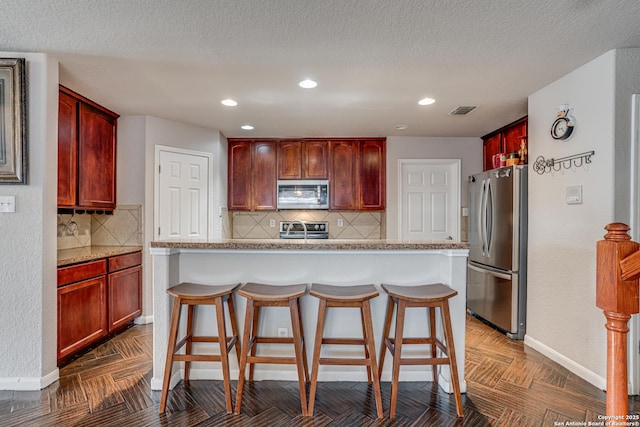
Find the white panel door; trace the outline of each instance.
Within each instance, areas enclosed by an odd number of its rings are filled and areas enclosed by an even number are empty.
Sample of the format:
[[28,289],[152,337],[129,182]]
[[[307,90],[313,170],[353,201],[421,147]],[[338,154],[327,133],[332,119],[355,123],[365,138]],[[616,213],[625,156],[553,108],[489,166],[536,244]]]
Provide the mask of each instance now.
[[157,177],[158,186],[157,197],[156,228],[155,232],[158,239],[179,238],[204,239],[208,238],[209,210],[209,168],[210,160],[207,155],[198,155],[166,150],[159,150],[158,154]]
[[400,238],[406,240],[459,240],[460,172],[460,160],[399,160],[399,170],[400,174],[399,233]]

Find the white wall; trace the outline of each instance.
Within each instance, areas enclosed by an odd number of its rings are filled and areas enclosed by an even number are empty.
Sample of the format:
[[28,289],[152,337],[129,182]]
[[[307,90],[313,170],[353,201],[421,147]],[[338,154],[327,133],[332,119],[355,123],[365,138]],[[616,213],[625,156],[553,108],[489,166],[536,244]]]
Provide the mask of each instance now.
[[57,122],[58,100],[58,64],[56,60],[45,55],[1,52],[0,56],[7,58],[26,57],[28,106],[28,185],[0,185],[0,195],[13,195],[16,199],[16,213],[0,213],[0,326],[0,348],[2,352],[2,362],[0,366],[0,389],[13,390],[36,390],[47,386],[58,378],[56,355],[57,340],[56,299],[56,231],[57,185]]
[[143,204],[144,249],[143,254],[143,311],[141,318],[151,322],[153,314],[152,287],[152,260],[149,254],[149,242],[153,241],[154,174],[155,146],[159,145],[176,147],[210,153],[214,155],[213,187],[214,195],[213,206],[214,224],[213,236],[220,238],[222,231],[222,220],[219,213],[220,208],[226,208],[227,140],[218,131],[149,116],[121,116],[118,123],[118,204]]
[[[630,103],[633,86],[638,90],[640,71],[638,50],[609,52],[547,86],[529,97],[529,153],[530,165],[539,157],[556,158],[595,150],[590,166],[546,174],[529,173],[529,226],[527,330],[525,342],[602,389],[606,387],[606,333],[602,311],[595,306],[595,244],[605,234],[604,225],[617,220],[628,221],[629,202],[628,198],[629,156]],[[576,119],[576,127],[572,136],[566,141],[553,141],[548,131],[558,111],[558,105],[567,103]],[[566,187],[582,184],[584,202],[580,205],[569,205],[565,203]]]
[[482,138],[428,137],[392,137],[387,137],[386,156],[386,191],[387,195],[386,206],[386,231],[388,239],[398,239],[398,233],[397,227],[398,221],[398,159],[461,159],[461,207],[468,207],[467,196],[467,177],[475,173],[481,172],[483,167],[482,152]]

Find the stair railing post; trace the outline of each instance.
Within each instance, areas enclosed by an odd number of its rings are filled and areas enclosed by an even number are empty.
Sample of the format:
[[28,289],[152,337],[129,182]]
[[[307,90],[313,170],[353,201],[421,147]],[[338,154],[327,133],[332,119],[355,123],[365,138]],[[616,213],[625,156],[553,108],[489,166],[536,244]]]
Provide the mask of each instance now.
[[623,272],[620,262],[630,255],[638,251],[640,244],[632,242],[628,232],[630,228],[624,223],[612,223],[605,227],[608,233],[596,245],[596,305],[603,310],[606,320],[605,326],[607,330],[607,371],[606,414],[608,418],[618,416],[626,416],[628,412],[627,342],[627,334],[629,330],[627,324],[632,314],[638,313],[640,309],[637,279],[627,280],[622,280]]

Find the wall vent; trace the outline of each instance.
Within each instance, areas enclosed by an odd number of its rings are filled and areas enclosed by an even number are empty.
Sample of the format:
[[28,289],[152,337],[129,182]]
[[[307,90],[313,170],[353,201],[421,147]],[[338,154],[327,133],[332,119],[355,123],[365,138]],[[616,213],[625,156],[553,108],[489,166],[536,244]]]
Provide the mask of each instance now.
[[453,111],[448,114],[452,115],[466,115],[478,107],[476,106],[457,106]]

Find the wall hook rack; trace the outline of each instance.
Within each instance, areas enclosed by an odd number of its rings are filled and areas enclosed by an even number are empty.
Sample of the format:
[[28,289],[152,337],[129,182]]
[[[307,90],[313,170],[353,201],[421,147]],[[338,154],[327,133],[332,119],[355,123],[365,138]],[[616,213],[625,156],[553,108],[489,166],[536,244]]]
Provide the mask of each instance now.
[[564,169],[568,169],[581,167],[591,163],[591,158],[595,153],[594,151],[590,151],[578,154],[555,159],[546,159],[542,156],[538,156],[534,162],[533,169],[540,175],[551,172],[558,172]]

